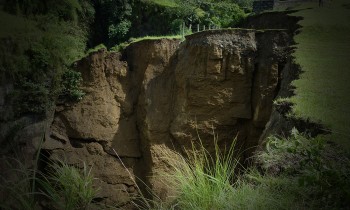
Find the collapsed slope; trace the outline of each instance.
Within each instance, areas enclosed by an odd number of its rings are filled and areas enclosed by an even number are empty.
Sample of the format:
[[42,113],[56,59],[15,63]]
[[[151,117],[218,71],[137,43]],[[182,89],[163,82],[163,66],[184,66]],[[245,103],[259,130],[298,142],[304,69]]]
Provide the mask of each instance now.
[[[198,134],[209,151],[213,148],[213,129],[218,136],[218,142],[220,146],[230,145],[236,136],[239,147],[243,153],[243,158],[249,157],[257,145],[271,114],[273,101],[278,92],[282,79],[281,74],[289,64],[291,38],[285,30],[269,30],[261,31],[240,29],[207,31],[187,36],[185,41],[164,39],[158,40],[147,40],[131,44],[122,54],[103,50],[91,54],[76,63],[76,69],[83,74],[83,89],[87,94],[80,102],[72,104],[66,103],[57,105],[52,125],[43,146],[43,150],[50,159],[65,158],[69,164],[78,164],[82,160],[93,166],[93,172],[98,179],[95,185],[103,188],[95,199],[108,205],[117,205],[126,209],[131,208],[132,196],[138,193],[134,180],[136,176],[149,186],[156,194],[165,199],[171,190],[158,180],[157,175],[167,171],[167,163],[161,157],[161,150],[180,152],[184,149],[191,147],[191,142],[198,142]],[[129,173],[120,161],[124,161]]]

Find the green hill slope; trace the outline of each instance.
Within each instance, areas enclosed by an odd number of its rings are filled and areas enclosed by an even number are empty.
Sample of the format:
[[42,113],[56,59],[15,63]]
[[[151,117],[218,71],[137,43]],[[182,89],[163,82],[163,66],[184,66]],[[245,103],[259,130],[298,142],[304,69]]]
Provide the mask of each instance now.
[[350,149],[350,144],[347,142],[350,136],[350,98],[349,96],[350,84],[350,4],[346,0],[335,0],[331,2],[325,2],[324,7],[319,7],[316,2],[311,5],[303,5],[310,9],[301,10],[291,15],[305,17],[300,23],[302,26],[301,33],[296,36],[297,48],[295,54],[297,63],[301,65],[304,72],[299,79],[292,84],[296,86],[296,95],[290,99],[295,103],[294,112],[298,117],[309,118],[314,121],[318,121],[325,125],[332,130],[332,137],[334,141],[340,143],[348,149]]

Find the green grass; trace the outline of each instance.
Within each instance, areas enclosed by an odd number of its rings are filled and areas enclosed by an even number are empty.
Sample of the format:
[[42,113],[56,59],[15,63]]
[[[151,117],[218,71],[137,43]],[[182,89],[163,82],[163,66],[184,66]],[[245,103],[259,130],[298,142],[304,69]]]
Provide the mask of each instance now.
[[91,168],[88,168],[83,162],[81,170],[62,161],[53,162],[49,163],[51,170],[49,174],[44,174],[35,170],[29,169],[22,162],[17,159],[6,158],[1,160],[8,164],[9,170],[3,172],[0,177],[0,187],[7,192],[6,199],[1,198],[0,208],[5,210],[16,209],[25,209],[32,210],[40,208],[40,201],[44,199],[46,204],[50,206],[50,209],[65,209],[63,210],[87,209],[95,195],[97,191],[93,186],[93,180],[94,178],[91,173]]
[[[342,148],[328,143],[329,136],[320,136],[313,138],[300,133],[295,129],[292,130],[291,136],[287,138],[272,136],[268,139],[265,150],[258,153],[256,157],[258,164],[264,172],[264,176],[258,176],[261,182],[267,181],[271,178],[281,181],[284,191],[294,198],[298,206],[303,208],[296,209],[342,209],[350,204],[350,168],[349,153]],[[291,183],[286,185],[283,183]]]
[[42,191],[45,196],[53,203],[55,208],[68,210],[81,209],[87,209],[89,205],[94,197],[97,191],[93,187],[93,182],[94,178],[91,173],[91,168],[88,168],[84,162],[83,164],[83,168],[80,170],[62,161],[50,163],[51,172],[46,176],[39,180],[39,183],[43,189]]
[[297,117],[308,118],[314,121],[323,123],[333,131],[332,137],[334,141],[341,144],[350,150],[350,144],[348,139],[350,138],[350,98],[349,94],[350,86],[350,61],[349,57],[350,53],[350,10],[343,5],[350,4],[345,0],[333,0],[325,3],[324,7],[319,8],[317,3],[309,4],[303,6],[311,9],[301,10],[291,15],[305,17],[300,23],[302,26],[301,33],[296,36],[297,48],[295,53],[296,61],[302,68],[304,72],[299,79],[293,82],[296,87],[296,95],[290,99],[295,105],[293,110]]
[[85,55],[86,56],[88,56],[90,53],[99,51],[99,50],[103,49],[107,49],[107,48],[104,44],[100,44],[92,48],[88,49]]
[[340,149],[328,144],[326,135],[315,138],[311,138],[293,129],[290,138],[285,138],[273,136],[269,138],[265,150],[257,153],[256,158],[259,169],[253,167],[238,174],[236,169],[238,162],[233,151],[233,145],[227,152],[220,152],[215,142],[215,155],[211,155],[200,145],[187,152],[187,159],[180,155],[174,156],[174,153],[164,151],[163,156],[172,168],[171,173],[163,175],[164,183],[168,184],[169,189],[175,189],[175,198],[172,203],[154,202],[154,209],[213,210],[245,209],[258,210],[271,209],[275,210],[286,209],[343,209],[349,205],[350,197],[350,167],[349,154]]
[[121,44],[115,46],[110,49],[112,51],[120,51],[124,49],[131,44],[134,43],[145,40],[151,40],[168,39],[181,39],[183,38],[182,35],[166,35],[162,36],[147,36],[135,38],[130,38],[129,41],[121,43]]
[[173,0],[150,0],[150,2],[151,2],[158,5],[166,7],[173,7],[173,8],[178,6],[176,2]]
[[6,198],[0,198],[1,200],[0,204],[0,208],[5,210],[16,209],[34,209],[39,206],[35,198],[35,194],[32,189],[33,179],[33,170],[28,170],[24,163],[23,163],[17,159],[9,158],[2,158],[1,162],[5,164],[7,170],[2,171],[0,178],[0,187],[3,192],[6,192]]
[[[326,207],[337,207],[338,203],[333,202],[333,197],[328,198],[322,203],[323,195],[327,193],[332,196],[339,196],[340,200],[344,199],[345,194],[339,195],[336,193],[341,185],[347,186],[348,182],[335,182],[329,179],[337,176],[327,174],[323,170],[320,177],[323,183],[329,183],[329,186],[320,184],[316,177],[311,177],[311,183],[301,185],[300,180],[307,176],[310,168],[314,170],[319,161],[320,155],[323,150],[324,141],[317,139],[310,139],[294,130],[291,139],[273,137],[270,142],[267,151],[259,153],[259,163],[262,167],[260,171],[254,168],[244,171],[240,174],[234,173],[237,172],[238,161],[234,152],[234,145],[225,152],[221,152],[215,142],[215,155],[209,154],[202,145],[192,147],[192,150],[186,152],[187,159],[179,154],[175,156],[173,152],[168,153],[164,150],[163,157],[173,169],[168,174],[164,174],[162,178],[169,188],[175,190],[175,199],[169,203],[165,203],[160,201],[154,202],[154,209],[162,210],[167,209],[200,210],[250,209],[254,210],[263,209],[319,209],[320,206],[330,204]],[[292,174],[290,170],[280,170],[276,173],[270,173],[274,169],[283,167],[295,170]],[[327,191],[323,192],[322,189],[334,189]],[[297,162],[289,161],[292,157]],[[310,158],[309,152],[311,152],[312,158]],[[261,170],[264,171],[262,176]]]
[[257,170],[253,169],[245,173],[235,184],[233,193],[229,196],[232,201],[232,205],[230,209],[243,209],[262,210],[273,209],[277,210],[284,209],[300,209],[305,204],[302,202],[297,202],[298,198],[298,189],[299,191],[297,180],[291,179],[284,176],[276,177],[268,175],[261,175]]
[[180,35],[167,35],[163,36],[146,36],[144,37],[132,38],[129,40],[130,44],[133,43],[138,42],[144,40],[151,40],[168,39],[180,39],[183,37]]
[[230,203],[227,195],[232,194],[233,189],[230,183],[233,180],[234,172],[238,162],[234,157],[234,142],[232,145],[225,153],[222,153],[215,142],[215,155],[210,155],[203,145],[201,144],[198,149],[195,145],[192,145],[192,150],[186,152],[188,158],[184,158],[181,154],[177,154],[175,158],[173,153],[167,153],[164,151],[163,157],[172,167],[172,173],[163,175],[164,183],[167,183],[171,189],[175,190],[176,198],[175,202],[170,205],[175,206],[180,209],[202,210],[211,209],[226,209]]

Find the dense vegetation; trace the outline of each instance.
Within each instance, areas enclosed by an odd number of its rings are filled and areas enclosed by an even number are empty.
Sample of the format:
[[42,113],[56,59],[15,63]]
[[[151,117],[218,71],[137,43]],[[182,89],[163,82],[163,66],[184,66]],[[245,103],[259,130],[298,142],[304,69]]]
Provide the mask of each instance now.
[[137,37],[149,35],[163,35],[178,34],[183,23],[187,27],[199,24],[208,26],[228,27],[238,23],[244,16],[243,7],[249,8],[249,0],[241,1],[232,1],[198,0],[194,1],[182,0],[144,0],[140,1],[106,0],[64,0],[60,1],[50,0],[43,1],[39,0],[25,0],[17,1],[7,0],[1,2],[0,21],[1,25],[0,42],[0,67],[1,77],[7,80],[9,84],[14,83],[14,90],[7,100],[8,107],[15,105],[13,110],[2,113],[2,120],[8,120],[29,113],[44,114],[59,96],[71,100],[78,100],[85,94],[78,90],[80,75],[69,68],[73,62],[84,55],[87,49],[102,44],[110,48],[118,49],[117,45],[128,40],[132,37]]
[[[81,4],[74,4],[75,1],[48,1],[44,4],[39,1],[6,1],[1,12],[0,12],[2,29],[0,35],[1,48],[0,53],[1,58],[0,65],[1,77],[9,83],[13,82],[14,86],[14,90],[9,98],[7,102],[14,105],[13,112],[3,113],[4,120],[28,113],[33,113],[42,114],[48,109],[60,94],[73,94],[70,96],[79,98],[81,94],[77,89],[77,81],[76,73],[70,73],[69,67],[73,61],[84,55],[84,52],[88,38],[89,30],[89,25],[93,18],[93,9],[88,2],[82,1]],[[63,76],[73,83],[62,86],[61,79]]]
[[229,27],[238,23],[244,16],[243,7],[250,8],[250,0],[238,1],[227,0],[223,1],[213,0],[158,0],[124,1],[103,0],[94,2],[96,10],[96,17],[94,25],[93,40],[92,44],[104,43],[106,46],[111,47],[119,43],[127,40],[131,37],[135,37],[161,35],[171,35],[178,34],[182,23],[188,27],[192,26],[193,30],[199,24],[205,26]]
[[172,164],[173,170],[168,174],[164,175],[164,182],[169,184],[170,188],[175,190],[177,194],[175,200],[169,203],[157,202],[154,209],[182,209],[187,210],[220,209],[346,209],[350,204],[350,196],[349,192],[350,186],[350,165],[349,154],[329,142],[329,137],[323,136],[312,138],[293,129],[289,138],[272,136],[267,140],[265,149],[259,152],[253,157],[256,161],[255,166],[245,169],[241,174],[233,173],[238,171],[239,165],[233,152],[234,145],[223,154],[216,146],[216,152],[213,157],[203,148],[192,150],[188,155],[188,159],[179,154],[177,159],[173,154],[163,154]]

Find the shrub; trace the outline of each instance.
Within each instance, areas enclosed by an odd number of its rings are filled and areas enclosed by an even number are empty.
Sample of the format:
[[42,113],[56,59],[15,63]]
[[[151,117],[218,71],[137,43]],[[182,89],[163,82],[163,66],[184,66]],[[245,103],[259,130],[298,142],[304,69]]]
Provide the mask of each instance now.
[[131,22],[128,20],[122,20],[121,22],[116,25],[113,24],[109,26],[108,31],[108,36],[110,40],[114,40],[114,42],[118,42],[125,39],[131,27]]
[[68,69],[64,74],[62,80],[63,89],[61,95],[66,97],[69,99],[75,101],[83,99],[81,98],[86,94],[79,88],[81,81],[82,83],[81,73],[70,69]]
[[14,82],[14,90],[6,102],[8,106],[12,105],[15,109],[16,113],[8,118],[17,117],[29,113],[44,114],[48,107],[52,105],[60,92],[62,75],[73,62],[84,54],[85,46],[87,39],[87,32],[77,25],[72,21],[64,21],[57,17],[48,14],[37,16],[28,15],[28,17],[10,15],[0,10],[0,22],[4,29],[0,34],[0,71],[1,75],[6,75],[6,79]]
[[[173,153],[164,155],[173,168],[173,173],[163,175],[170,189],[176,189],[177,197],[171,205],[175,209],[257,209],[345,209],[349,206],[350,196],[350,163],[349,154],[344,152],[333,144],[329,144],[326,140],[326,135],[312,138],[293,129],[290,137],[284,138],[271,136],[266,144],[266,150],[258,152],[256,156],[259,168],[252,167],[240,175],[234,176],[233,172],[237,164],[233,157],[231,152],[221,154],[215,145],[216,154],[213,158],[202,146],[198,150],[193,146],[192,150],[186,153],[189,158],[185,158],[179,154],[175,159]],[[164,203],[159,202],[156,209],[166,209]]]
[[298,180],[299,187],[299,193],[304,194],[304,199],[308,201],[308,204],[314,208],[338,209],[349,205],[350,197],[350,193],[348,189],[350,189],[350,155],[334,144],[327,142],[326,136],[320,136],[312,138],[300,133],[295,129],[293,129],[290,137],[286,138],[270,137],[266,145],[266,150],[257,154],[257,160],[265,171],[270,174],[274,174],[280,176],[287,176]]

